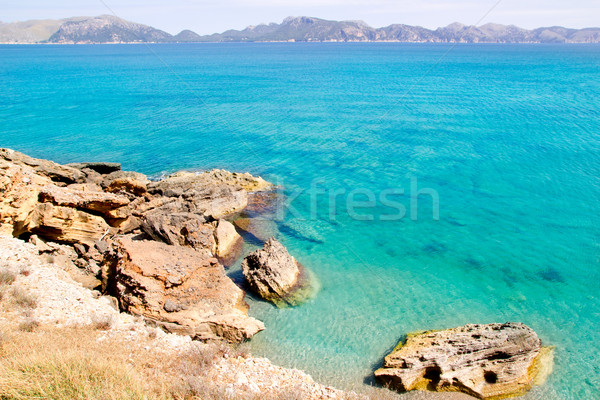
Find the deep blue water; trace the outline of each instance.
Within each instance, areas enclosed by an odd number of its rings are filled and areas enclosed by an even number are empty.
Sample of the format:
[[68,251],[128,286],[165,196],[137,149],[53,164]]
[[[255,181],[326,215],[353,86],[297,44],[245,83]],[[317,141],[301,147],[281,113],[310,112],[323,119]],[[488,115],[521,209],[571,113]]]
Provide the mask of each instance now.
[[[322,288],[313,300],[298,308],[280,310],[249,297],[250,313],[264,321],[268,329],[252,340],[253,351],[283,365],[304,369],[323,382],[345,387],[360,385],[402,335],[415,330],[448,328],[470,323],[521,321],[535,329],[545,344],[557,346],[555,371],[547,384],[527,397],[549,399],[600,399],[600,104],[600,45],[469,45],[371,44],[249,44],[58,46],[0,46],[0,145],[61,163],[88,160],[120,161],[124,168],[154,175],[185,169],[224,168],[258,174],[283,186],[292,206],[275,221],[264,221],[265,228],[278,236],[294,256],[317,275]],[[348,208],[347,199],[365,202],[375,195],[375,206]]]

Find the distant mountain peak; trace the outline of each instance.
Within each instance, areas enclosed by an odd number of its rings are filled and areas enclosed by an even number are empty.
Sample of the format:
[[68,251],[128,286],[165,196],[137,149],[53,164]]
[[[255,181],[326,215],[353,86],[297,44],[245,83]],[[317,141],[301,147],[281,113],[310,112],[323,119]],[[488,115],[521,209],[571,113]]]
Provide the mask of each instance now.
[[0,43],[123,43],[156,42],[264,42],[279,41],[326,42],[330,41],[347,42],[383,41],[402,42],[465,43],[600,43],[600,28],[572,29],[561,27],[545,27],[529,30],[512,25],[489,23],[478,27],[457,22],[432,30],[421,27],[402,24],[395,24],[380,28],[373,28],[362,20],[344,21],[335,21],[306,16],[292,16],[285,18],[281,24],[275,23],[252,25],[242,30],[231,30],[210,35],[201,36],[189,30],[184,30],[173,36],[166,32],[146,25],[128,21],[112,15],[107,14],[94,17],[80,17],[57,20],[44,20],[9,23],[0,23]]

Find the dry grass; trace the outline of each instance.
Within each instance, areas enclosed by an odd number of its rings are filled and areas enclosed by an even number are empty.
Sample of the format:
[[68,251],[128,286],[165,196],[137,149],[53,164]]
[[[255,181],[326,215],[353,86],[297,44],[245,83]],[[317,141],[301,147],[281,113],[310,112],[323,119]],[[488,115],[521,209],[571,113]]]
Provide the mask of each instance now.
[[16,275],[11,271],[4,269],[0,271],[0,285],[11,285],[16,279]]
[[[141,354],[143,360],[135,356],[127,344],[111,341],[97,342],[98,332],[91,329],[45,329],[41,327],[33,332],[12,332],[3,340],[0,352],[0,400],[22,400],[36,398],[63,400],[79,399],[110,400],[132,399],[157,400],[176,399],[165,387],[167,379],[155,381],[149,376],[145,377],[137,370],[147,368],[147,363],[157,362],[146,354]],[[143,382],[152,382],[151,386]]]
[[[244,395],[229,393],[223,385],[210,379],[210,370],[215,361],[227,354],[230,358],[247,354],[247,346],[237,348],[222,344],[205,345],[199,343],[190,351],[181,355],[165,354],[157,350],[150,339],[141,337],[133,342],[110,336],[93,326],[62,329],[38,326],[34,329],[4,331],[0,343],[0,400],[52,399],[57,400],[119,400],[123,399],[140,400],[305,400],[306,394],[300,389],[290,388],[274,394],[265,393]],[[364,397],[348,394],[339,400],[384,400],[396,398],[392,392],[375,390],[370,396]]]
[[28,318],[21,322],[18,327],[18,330],[26,332],[32,332],[37,329],[40,325],[39,321],[33,318]]
[[13,298],[15,303],[19,306],[26,309],[32,309],[36,307],[36,299],[26,292],[20,288],[13,288],[12,293]]
[[103,331],[109,330],[112,326],[113,325],[113,321],[112,316],[108,315],[107,315],[102,316],[93,318],[92,328],[99,330],[105,330]]

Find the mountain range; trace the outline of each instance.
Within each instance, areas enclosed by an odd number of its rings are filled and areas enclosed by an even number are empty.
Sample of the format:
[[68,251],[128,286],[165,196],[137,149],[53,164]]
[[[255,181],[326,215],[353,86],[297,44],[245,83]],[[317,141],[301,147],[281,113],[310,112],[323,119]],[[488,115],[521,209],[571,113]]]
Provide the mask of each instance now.
[[173,35],[150,26],[128,21],[109,15],[95,17],[78,17],[59,20],[35,20],[22,22],[0,23],[0,43],[128,43],[209,42],[330,42],[366,42],[371,41],[394,42],[471,43],[600,43],[600,28],[571,29],[562,27],[545,27],[529,30],[512,25],[488,24],[477,26],[455,23],[432,30],[417,26],[395,24],[381,28],[374,28],[361,21],[333,21],[309,17],[288,17],[281,24],[273,23],[250,26],[242,30],[233,30],[202,36],[188,29]]

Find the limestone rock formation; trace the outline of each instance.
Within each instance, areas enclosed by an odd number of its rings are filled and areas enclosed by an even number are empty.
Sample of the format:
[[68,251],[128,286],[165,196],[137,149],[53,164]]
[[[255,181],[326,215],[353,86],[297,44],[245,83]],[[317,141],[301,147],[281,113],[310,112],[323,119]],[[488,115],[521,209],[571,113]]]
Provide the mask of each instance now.
[[51,161],[40,159],[36,159],[10,149],[0,149],[0,158],[21,166],[25,165],[33,168],[36,173],[48,177],[53,181],[63,183],[81,183],[85,181],[85,174],[78,169],[58,164]]
[[[248,191],[271,187],[265,181],[247,174],[235,174],[223,171],[196,174],[186,173],[176,174],[162,181],[150,182],[145,175],[121,170],[118,163],[82,163],[63,165],[33,158],[9,149],[0,149],[0,234],[30,239],[40,252],[61,261],[65,270],[89,287],[99,287],[116,295],[124,309],[143,316],[170,331],[188,334],[200,340],[224,338],[230,341],[243,341],[264,328],[261,322],[248,317],[243,292],[225,275],[223,265],[238,256],[243,242],[232,224],[219,218],[244,209],[248,201]],[[132,240],[123,235],[154,239],[149,241]]]
[[33,168],[26,165],[18,165],[7,161],[1,157],[3,151],[0,150],[0,197],[0,234],[8,236],[19,236],[27,231],[25,226],[30,215],[38,204],[38,198],[40,189],[51,182],[50,178],[37,174]]
[[92,244],[110,231],[110,227],[102,217],[90,214],[70,207],[56,206],[50,203],[43,203],[37,205],[29,217],[26,226],[27,231],[48,239],[59,242]]
[[247,316],[247,306],[243,299],[245,294],[225,274],[223,267],[211,255],[208,251],[203,252],[183,247],[176,247],[153,241],[141,240],[133,240],[128,237],[121,237],[114,242],[115,258],[111,270],[114,293],[121,303],[121,308],[133,314],[139,315],[171,332],[189,335],[196,339],[203,340],[222,338],[232,342],[238,342],[249,338],[264,328],[263,323]]
[[257,250],[246,257],[242,263],[242,270],[250,288],[262,298],[272,302],[278,306],[297,305],[306,300],[311,291],[311,283],[304,268],[287,250],[283,245],[274,238],[267,241],[262,249]]
[[173,204],[181,204],[179,212],[192,212],[213,219],[218,219],[239,211],[246,207],[248,200],[247,191],[239,187],[217,182],[211,179],[207,179],[203,174],[198,175],[191,173],[178,173],[160,181],[151,183],[148,187],[150,193],[154,195],[160,195],[169,198],[177,198],[179,202]]
[[114,193],[120,192],[129,193],[138,196],[144,195],[147,191],[147,186],[150,182],[144,174],[130,171],[115,171],[103,177],[101,184],[106,191]]
[[74,189],[67,187],[62,187],[49,185],[42,188],[39,197],[41,202],[50,202],[56,205],[81,209],[98,212],[104,214],[129,204],[130,202],[127,197],[121,196],[115,194],[98,191],[90,191]]
[[230,222],[221,219],[217,222],[215,231],[216,247],[216,255],[219,257],[225,257],[232,252],[241,245],[243,241],[241,237],[237,232],[233,224]]
[[496,399],[523,394],[535,384],[542,384],[552,368],[552,349],[542,347],[540,340],[532,329],[521,323],[495,323],[486,325],[471,324],[452,329],[409,335],[404,344],[400,344],[385,359],[384,366],[375,372],[376,378],[393,389],[401,391],[418,390],[447,391],[458,391],[483,399]]

